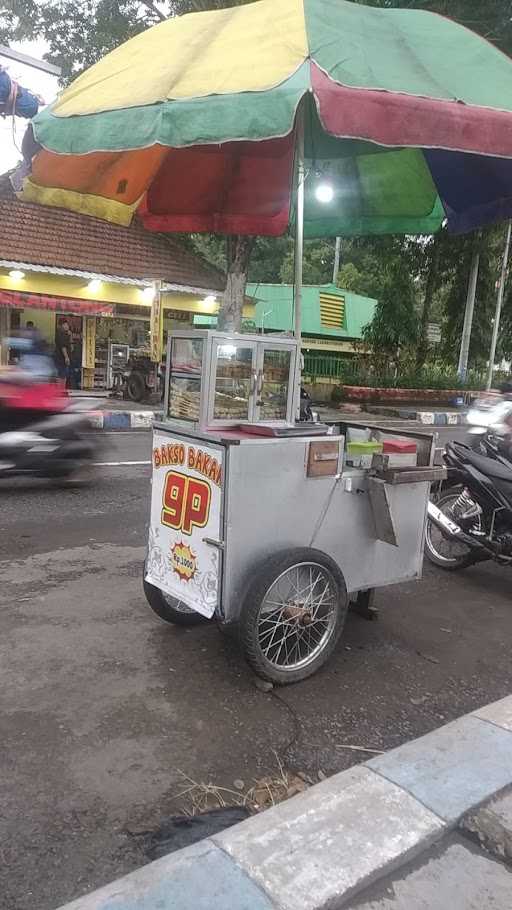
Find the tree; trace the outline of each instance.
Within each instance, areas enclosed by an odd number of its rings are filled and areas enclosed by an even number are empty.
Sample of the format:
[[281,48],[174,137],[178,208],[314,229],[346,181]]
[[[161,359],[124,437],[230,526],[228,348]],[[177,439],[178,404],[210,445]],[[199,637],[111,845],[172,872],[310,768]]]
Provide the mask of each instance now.
[[[332,275],[334,256],[334,239],[322,239],[318,240],[308,240],[304,242],[303,265],[303,283],[315,285],[329,283],[332,279]],[[294,283],[294,245],[291,240],[280,270],[280,278],[283,283]]]
[[387,361],[391,358],[396,359],[399,355],[401,348],[411,346],[416,342],[418,331],[418,324],[415,306],[415,286],[404,244],[395,238],[388,238],[388,256],[381,258],[379,274],[373,287],[373,296],[378,298],[373,321],[362,330],[365,341],[371,348],[375,355]]

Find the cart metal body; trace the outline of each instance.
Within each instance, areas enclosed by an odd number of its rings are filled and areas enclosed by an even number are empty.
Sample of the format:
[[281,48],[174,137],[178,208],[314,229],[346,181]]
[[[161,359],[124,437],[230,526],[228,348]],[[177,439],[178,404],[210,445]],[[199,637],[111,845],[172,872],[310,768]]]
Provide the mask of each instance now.
[[[153,487],[150,546],[146,577],[149,582],[207,616],[215,614],[222,623],[237,623],[249,583],[260,565],[276,553],[302,546],[322,551],[334,560],[343,574],[348,592],[352,593],[421,577],[425,523],[432,471],[434,437],[427,434],[407,434],[417,439],[419,467],[409,472],[375,472],[343,467],[344,426],[338,426],[336,435],[271,437],[257,436],[235,429],[198,432],[168,422],[155,424],[153,451]],[[312,448],[327,441],[335,453],[336,464],[326,476],[309,476]],[[201,506],[202,490],[209,514]],[[169,509],[166,514],[166,484]]]

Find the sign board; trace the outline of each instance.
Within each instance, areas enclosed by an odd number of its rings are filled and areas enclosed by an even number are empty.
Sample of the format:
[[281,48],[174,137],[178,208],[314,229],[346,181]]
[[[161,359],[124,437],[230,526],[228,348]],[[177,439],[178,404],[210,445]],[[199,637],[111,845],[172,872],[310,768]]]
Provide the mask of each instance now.
[[162,359],[163,325],[163,317],[162,300],[160,286],[160,282],[154,282],[155,292],[151,307],[150,324],[150,354],[152,363],[159,363]]
[[441,328],[440,324],[430,323],[427,326],[427,340],[432,343],[441,343]]
[[146,571],[146,581],[205,616],[210,617],[214,614],[220,591],[220,550],[205,540],[220,540],[223,473],[223,450],[200,442],[190,442],[156,431],[153,438],[152,461],[152,490],[151,513]]
[[85,369],[95,369],[95,355],[96,333],[96,322],[95,317],[84,317],[83,326],[82,366]]

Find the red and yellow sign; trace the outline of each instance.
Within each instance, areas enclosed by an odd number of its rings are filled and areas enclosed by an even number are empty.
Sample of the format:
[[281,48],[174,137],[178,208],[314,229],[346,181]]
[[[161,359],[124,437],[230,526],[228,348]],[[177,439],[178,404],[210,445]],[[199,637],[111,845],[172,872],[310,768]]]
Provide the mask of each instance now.
[[184,534],[190,535],[194,527],[201,528],[205,527],[208,522],[211,497],[211,488],[208,482],[190,477],[180,472],[174,471],[169,471],[165,479],[163,493],[163,504],[161,518],[162,524],[175,530],[182,530]]
[[192,551],[189,545],[182,542],[175,543],[171,550],[171,559],[173,567],[173,571],[177,574],[180,579],[184,581],[190,581],[195,575],[197,571],[197,560],[196,556]]
[[219,602],[221,560],[219,555],[223,537],[222,514],[223,446],[194,439],[190,442],[181,435],[155,429],[152,451],[152,486],[151,521],[145,579],[167,594],[181,601],[206,617],[212,617]]
[[220,488],[222,477],[221,464],[212,454],[200,448],[178,444],[165,444],[153,447],[153,468],[159,468],[163,466],[186,466],[211,480]]

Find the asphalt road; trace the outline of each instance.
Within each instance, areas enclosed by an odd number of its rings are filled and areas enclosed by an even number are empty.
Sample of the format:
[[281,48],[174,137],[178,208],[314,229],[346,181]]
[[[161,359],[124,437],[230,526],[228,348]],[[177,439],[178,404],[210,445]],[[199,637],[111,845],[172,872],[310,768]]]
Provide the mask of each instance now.
[[346,746],[386,750],[512,691],[510,575],[506,569],[483,563],[458,575],[443,574],[426,566],[424,580],[378,591],[379,622],[371,623],[351,614],[340,647],[325,670],[300,685],[267,693],[259,691],[234,642],[219,633],[214,624],[185,630],[163,624],[151,614],[141,590],[141,574],[149,500],[149,465],[118,463],[148,461],[150,435],[143,433],[114,434],[95,486],[83,491],[57,490],[38,482],[0,485],[0,690],[3,709],[0,718],[0,907],[4,910],[49,910],[147,861],[139,831],[156,829],[166,817],[188,804],[183,777],[232,788],[236,779],[248,787],[254,779],[283,766],[315,776],[335,773],[368,756]]

